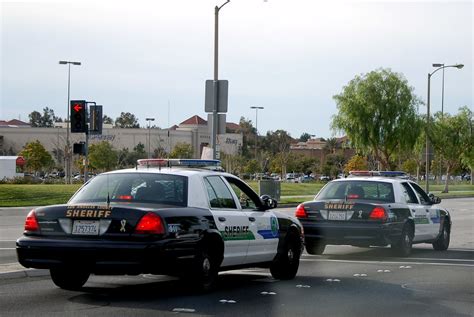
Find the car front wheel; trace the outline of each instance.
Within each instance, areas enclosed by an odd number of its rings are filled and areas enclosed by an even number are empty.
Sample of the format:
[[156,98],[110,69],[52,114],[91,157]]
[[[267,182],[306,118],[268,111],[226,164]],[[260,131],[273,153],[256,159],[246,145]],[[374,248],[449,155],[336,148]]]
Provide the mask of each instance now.
[[65,268],[60,268],[56,269],[50,269],[50,275],[55,285],[63,289],[70,290],[79,290],[87,281],[91,273],[84,271],[79,271],[73,268],[69,269]]
[[450,240],[450,231],[449,226],[445,223],[444,222],[442,230],[439,237],[438,238],[432,245],[433,245],[434,250],[441,251],[447,250],[449,246]]
[[275,279],[287,280],[292,279],[296,276],[299,267],[299,263],[301,254],[301,242],[298,236],[292,233],[287,239],[284,246],[280,252],[276,255],[270,268],[270,272]]

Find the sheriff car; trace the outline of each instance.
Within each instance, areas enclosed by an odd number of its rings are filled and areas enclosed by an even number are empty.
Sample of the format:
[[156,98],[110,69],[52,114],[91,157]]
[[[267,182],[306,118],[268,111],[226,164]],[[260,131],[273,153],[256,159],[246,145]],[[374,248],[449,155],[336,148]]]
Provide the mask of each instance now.
[[412,244],[419,243],[430,243],[435,250],[446,250],[449,246],[452,223],[449,212],[440,205],[440,198],[427,194],[418,184],[394,173],[353,172],[350,178],[335,180],[326,184],[316,196],[314,200],[300,204],[296,210],[296,216],[302,223],[305,234],[305,244],[307,252],[311,254],[323,254],[326,245],[350,245],[362,247],[390,245],[396,255],[407,256],[411,253]]
[[16,242],[18,259],[24,267],[49,269],[53,282],[61,288],[73,290],[81,288],[92,274],[162,274],[179,276],[187,279],[200,289],[209,290],[215,285],[219,271],[248,267],[267,267],[275,279],[293,279],[297,272],[304,242],[302,226],[296,218],[270,210],[273,202],[267,196],[263,200],[245,183],[234,175],[213,170],[208,166],[217,166],[220,161],[151,159],[139,160],[137,168],[113,171],[99,175],[82,186],[66,204],[36,208],[29,213],[25,222],[24,235]]

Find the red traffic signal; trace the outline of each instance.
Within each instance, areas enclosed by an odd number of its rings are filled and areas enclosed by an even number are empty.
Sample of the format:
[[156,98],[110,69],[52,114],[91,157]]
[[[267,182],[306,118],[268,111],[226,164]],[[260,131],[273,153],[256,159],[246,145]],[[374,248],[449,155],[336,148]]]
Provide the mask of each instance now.
[[71,126],[71,133],[84,133],[87,131],[86,110],[86,101],[82,100],[73,100],[70,102],[71,114],[70,118]]

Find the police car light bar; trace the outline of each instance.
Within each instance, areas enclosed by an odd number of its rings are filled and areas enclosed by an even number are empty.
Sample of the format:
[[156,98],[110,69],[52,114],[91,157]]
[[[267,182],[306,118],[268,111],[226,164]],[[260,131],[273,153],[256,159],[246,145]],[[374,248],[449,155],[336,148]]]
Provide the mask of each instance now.
[[348,176],[363,176],[367,177],[376,176],[386,177],[403,178],[408,178],[408,174],[402,171],[350,171]]
[[187,167],[218,167],[220,166],[220,160],[212,160],[190,159],[165,159],[159,158],[161,159],[141,159],[137,160],[138,166],[143,167],[170,167],[174,166]]

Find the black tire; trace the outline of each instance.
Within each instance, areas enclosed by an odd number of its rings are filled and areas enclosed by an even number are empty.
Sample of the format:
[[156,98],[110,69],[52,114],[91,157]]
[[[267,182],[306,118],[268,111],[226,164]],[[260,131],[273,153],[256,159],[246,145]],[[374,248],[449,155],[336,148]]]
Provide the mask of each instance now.
[[396,242],[391,244],[391,247],[393,251],[394,255],[399,256],[406,257],[410,255],[411,253],[413,241],[413,230],[411,225],[405,225],[403,228],[400,238]]
[[290,234],[287,238],[283,247],[275,257],[270,267],[270,271],[272,275],[275,279],[287,280],[292,279],[296,276],[299,266],[300,259],[301,253],[301,242],[299,238],[296,234]]
[[87,281],[89,279],[90,273],[85,271],[81,271],[73,268],[60,268],[56,269],[51,269],[50,274],[51,278],[55,285],[63,289],[70,290],[78,290],[82,288],[82,287]]
[[199,292],[208,292],[214,289],[217,285],[218,275],[220,264],[220,262],[217,256],[213,255],[209,252],[207,247],[202,247],[198,252],[195,258],[193,268],[191,274],[192,275],[188,275],[194,289]]
[[308,254],[315,255],[320,255],[324,253],[326,245],[324,242],[318,241],[307,241],[306,244],[306,250]]
[[[434,249],[435,250],[440,251],[444,251],[448,249],[450,242],[450,229],[448,224],[444,223],[443,226],[442,230],[439,236],[436,241],[432,244]],[[444,220],[447,221],[447,219]]]

